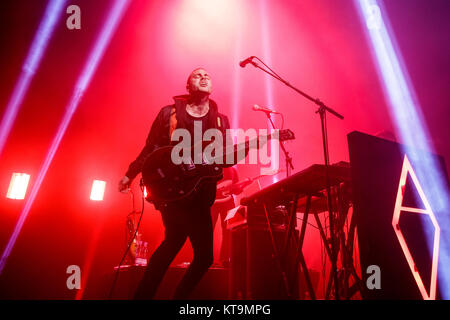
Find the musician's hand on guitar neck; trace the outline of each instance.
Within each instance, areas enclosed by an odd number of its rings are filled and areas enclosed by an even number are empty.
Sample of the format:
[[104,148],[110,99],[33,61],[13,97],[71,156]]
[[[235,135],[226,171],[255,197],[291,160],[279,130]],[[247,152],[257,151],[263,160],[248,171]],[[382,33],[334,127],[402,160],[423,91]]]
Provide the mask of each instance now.
[[126,193],[130,187],[131,181],[127,176],[123,176],[119,182],[118,187],[119,192],[124,193]]
[[232,185],[232,180],[230,180],[226,179],[228,180],[223,180],[217,184],[217,190],[220,191],[229,187]]
[[230,193],[229,194],[229,189],[232,185],[232,180],[230,180],[226,179],[228,180],[223,180],[217,184],[217,191],[215,203],[223,203],[228,201],[232,199],[232,197]]
[[229,195],[224,198],[216,198],[215,202],[213,203],[216,204],[223,203],[227,202],[234,199],[233,198],[231,195]]

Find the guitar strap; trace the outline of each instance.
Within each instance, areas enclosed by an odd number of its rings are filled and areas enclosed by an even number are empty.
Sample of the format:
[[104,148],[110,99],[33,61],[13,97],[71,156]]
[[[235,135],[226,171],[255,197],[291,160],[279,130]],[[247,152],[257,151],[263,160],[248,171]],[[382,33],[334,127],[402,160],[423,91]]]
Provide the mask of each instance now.
[[169,124],[169,133],[170,141],[172,141],[172,135],[177,126],[176,108],[175,105],[173,105],[171,110]]

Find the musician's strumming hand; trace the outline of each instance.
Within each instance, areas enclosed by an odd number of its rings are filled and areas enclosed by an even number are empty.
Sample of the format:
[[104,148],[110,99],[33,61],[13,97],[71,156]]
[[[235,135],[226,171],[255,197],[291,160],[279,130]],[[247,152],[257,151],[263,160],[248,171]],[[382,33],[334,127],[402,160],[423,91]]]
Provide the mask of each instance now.
[[126,193],[130,187],[131,181],[127,176],[123,176],[119,182],[118,187],[119,192]]

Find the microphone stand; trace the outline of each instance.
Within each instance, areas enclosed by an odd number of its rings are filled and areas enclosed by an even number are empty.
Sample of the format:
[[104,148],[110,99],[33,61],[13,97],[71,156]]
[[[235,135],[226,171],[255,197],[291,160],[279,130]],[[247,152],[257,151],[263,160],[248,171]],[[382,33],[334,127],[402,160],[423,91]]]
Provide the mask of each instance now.
[[[283,152],[285,156],[286,170],[286,177],[289,177],[290,173],[290,169],[294,169],[292,162],[292,158],[290,157],[289,153],[286,149],[283,141],[280,141],[280,145]],[[274,123],[270,115],[270,112],[265,112],[270,122],[273,129],[276,130],[275,124]]]
[[325,166],[326,178],[326,188],[328,204],[329,217],[331,248],[331,260],[333,277],[334,287],[335,299],[339,301],[339,288],[337,270],[337,259],[335,247],[334,221],[331,195],[331,191],[329,173],[329,155],[327,131],[326,118],[326,111],[343,121],[344,117],[331,108],[325,105],[322,101],[317,98],[316,99],[301,91],[279,76],[266,65],[259,58],[255,57],[263,63],[271,72],[270,72],[259,66],[256,62],[252,61],[248,62],[255,67],[265,72],[286,85],[304,97],[313,102],[319,107],[316,111],[320,116],[321,121],[322,137]]

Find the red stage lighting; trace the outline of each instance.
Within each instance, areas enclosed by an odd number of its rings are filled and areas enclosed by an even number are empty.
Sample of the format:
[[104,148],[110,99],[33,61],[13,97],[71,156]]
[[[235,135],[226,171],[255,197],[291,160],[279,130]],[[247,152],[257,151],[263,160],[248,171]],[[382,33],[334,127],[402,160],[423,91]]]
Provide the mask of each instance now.
[[184,0],[178,8],[173,18],[176,23],[175,28],[175,40],[186,49],[194,52],[201,51],[216,51],[220,52],[228,48],[237,31],[235,20],[239,15],[240,7],[239,2],[232,0],[210,0],[206,1],[200,0]]

